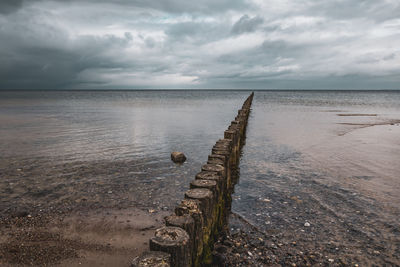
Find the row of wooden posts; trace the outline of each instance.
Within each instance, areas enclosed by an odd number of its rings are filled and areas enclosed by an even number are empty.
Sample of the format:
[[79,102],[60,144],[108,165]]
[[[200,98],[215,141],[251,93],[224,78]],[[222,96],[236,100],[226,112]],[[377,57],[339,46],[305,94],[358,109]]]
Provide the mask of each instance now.
[[202,166],[201,171],[190,184],[190,189],[185,194],[185,198],[175,210],[175,214],[165,218],[165,226],[156,230],[154,236],[150,240],[150,250],[133,260],[132,267],[180,267],[203,266],[211,263],[213,245],[226,226],[231,204],[231,195],[235,181],[233,173],[238,167],[241,146],[244,142],[246,128],[254,93],[251,94],[244,103],[235,119],[224,133],[224,138],[217,141],[213,148],[206,164]]

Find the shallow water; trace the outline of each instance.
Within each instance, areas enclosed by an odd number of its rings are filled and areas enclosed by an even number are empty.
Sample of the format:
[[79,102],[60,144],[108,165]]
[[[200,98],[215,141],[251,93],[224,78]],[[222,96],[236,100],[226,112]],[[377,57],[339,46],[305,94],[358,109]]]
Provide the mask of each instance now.
[[[74,209],[78,207],[116,207],[136,205],[152,209],[171,208],[182,198],[185,191],[207,157],[215,140],[223,137],[223,132],[236,113],[243,100],[247,96],[248,92],[209,92],[176,91],[82,92],[0,92],[0,191],[0,211],[10,211],[20,207],[29,207],[29,209]],[[175,150],[184,152],[189,159],[182,165],[173,164],[170,159],[170,153]]]
[[[281,245],[283,251],[285,246],[291,249],[292,256],[283,256],[289,258],[309,252],[318,252],[326,264],[335,263],[369,265],[393,265],[400,264],[400,226],[399,222],[400,214],[400,92],[257,92],[253,102],[253,107],[247,131],[247,137],[240,165],[240,179],[235,188],[232,210]],[[233,233],[237,230],[237,224],[232,224]],[[291,263],[286,260],[283,265]]]

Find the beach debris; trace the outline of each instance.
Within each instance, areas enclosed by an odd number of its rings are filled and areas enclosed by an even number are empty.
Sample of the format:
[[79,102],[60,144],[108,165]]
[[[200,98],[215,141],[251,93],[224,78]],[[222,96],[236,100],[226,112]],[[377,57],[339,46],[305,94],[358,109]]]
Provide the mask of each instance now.
[[183,152],[176,152],[176,151],[171,153],[171,160],[175,163],[182,163],[186,161],[186,157]]
[[305,222],[304,225],[306,227],[310,227],[311,225],[309,222]]

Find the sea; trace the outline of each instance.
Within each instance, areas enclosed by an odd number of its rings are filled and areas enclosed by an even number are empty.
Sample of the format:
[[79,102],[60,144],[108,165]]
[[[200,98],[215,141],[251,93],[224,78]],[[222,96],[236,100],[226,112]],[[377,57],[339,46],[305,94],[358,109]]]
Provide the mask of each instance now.
[[[214,143],[220,139],[251,90],[170,90],[164,91],[0,91],[0,217],[6,217],[17,209],[25,209],[50,212],[134,207],[153,211],[172,211],[182,198],[190,183],[206,161]],[[289,244],[295,240],[309,249],[338,251],[355,259],[365,257],[372,259],[378,256],[383,259],[377,263],[396,265],[400,260],[400,91],[287,91],[256,91],[240,161],[239,179],[233,195],[232,212],[261,232],[279,236],[280,242]],[[171,151],[183,151],[188,159],[184,164],[174,164],[170,159]],[[240,231],[236,224],[231,224],[231,232]]]

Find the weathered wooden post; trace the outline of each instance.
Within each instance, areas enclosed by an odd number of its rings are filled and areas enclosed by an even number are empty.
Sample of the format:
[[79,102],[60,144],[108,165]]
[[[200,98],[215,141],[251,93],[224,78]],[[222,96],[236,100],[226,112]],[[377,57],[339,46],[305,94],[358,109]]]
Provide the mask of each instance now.
[[200,203],[198,200],[188,199],[184,199],[181,203],[175,210],[175,214],[179,216],[189,215],[193,218],[194,222],[194,239],[192,240],[194,249],[192,257],[194,259],[193,266],[199,266],[203,252],[203,242],[204,244],[203,238],[204,234],[203,233],[203,228],[204,224],[203,215],[200,207]]
[[203,214],[203,219],[206,224],[210,222],[212,218],[211,218],[214,202],[214,197],[212,191],[209,190],[204,188],[194,188],[196,189],[191,189],[185,192],[185,198],[189,199],[198,200],[200,203],[200,208]]
[[217,183],[218,182],[214,180],[210,180],[194,179],[190,184],[190,189],[203,188],[210,190],[213,194],[215,201],[214,199],[214,203],[218,201],[218,198],[220,194],[220,189]]
[[171,255],[171,267],[184,267],[191,266],[191,257],[189,243],[189,236],[186,231],[178,227],[174,227],[166,226],[156,230],[154,237],[150,239],[150,250],[155,251],[160,251],[168,253]]
[[189,245],[191,253],[192,260],[192,264],[193,263],[195,259],[194,258],[193,251],[195,251],[195,243],[194,241],[196,238],[197,233],[195,231],[195,223],[193,218],[188,214],[185,214],[181,216],[173,215],[165,217],[165,220],[166,226],[170,226],[179,227],[183,229],[188,233],[189,237]]
[[214,172],[220,175],[225,176],[225,169],[222,165],[214,164],[206,164],[202,166],[201,170],[204,171]]

